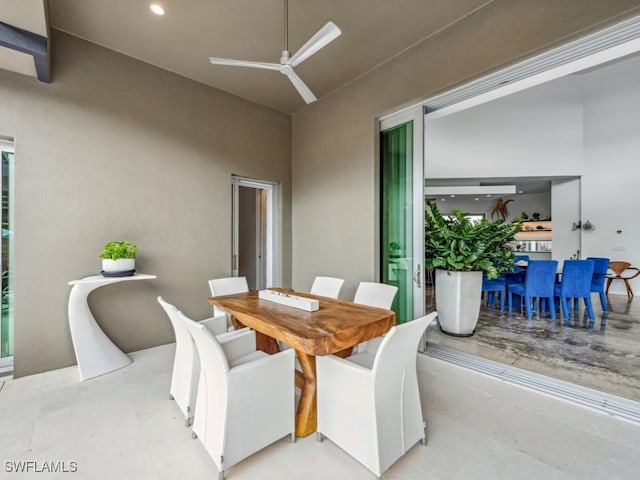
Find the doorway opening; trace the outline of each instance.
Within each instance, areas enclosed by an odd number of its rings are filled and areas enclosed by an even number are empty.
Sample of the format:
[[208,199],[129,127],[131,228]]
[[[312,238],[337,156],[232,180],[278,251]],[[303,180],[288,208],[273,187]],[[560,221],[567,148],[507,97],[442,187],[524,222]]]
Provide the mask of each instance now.
[[274,286],[276,282],[276,237],[275,233],[276,215],[277,183],[235,176],[232,176],[233,207],[232,248],[232,276],[245,276],[250,290],[257,290]]
[[[640,232],[634,221],[633,200],[638,169],[635,157],[639,144],[633,128],[639,122],[637,79],[640,74],[640,56],[626,49],[622,55],[599,59],[605,63],[571,71],[567,75],[529,80],[527,87],[481,95],[440,109],[425,107],[425,170],[430,176],[426,186],[444,187],[444,180],[461,188],[475,181],[478,187],[506,183],[518,186],[523,179],[551,181],[551,206],[546,210],[545,204],[522,188],[515,188],[509,206],[510,220],[539,213],[541,217],[525,224],[528,230],[522,233],[520,253],[534,259],[553,258],[561,268],[564,260],[598,257],[640,264],[640,252],[634,240]],[[539,311],[530,319],[516,310],[510,313],[500,311],[498,306],[486,307],[481,311],[476,336],[464,340],[445,337],[432,327],[427,333],[427,350],[437,351],[444,349],[507,365],[627,400],[640,412],[640,375],[627,359],[640,356],[638,323],[640,310],[632,298],[612,287],[604,307],[593,292],[594,318],[589,318],[583,307],[564,318],[551,319],[548,313]],[[462,200],[453,191],[436,199],[447,206]],[[474,206],[486,201],[479,195],[469,201]],[[475,213],[487,212],[487,208],[469,207]],[[495,195],[487,207],[495,205]]]
[[0,138],[0,153],[2,168],[2,195],[1,218],[2,241],[0,247],[1,289],[2,287],[0,326],[0,375],[10,374],[13,370],[13,325],[13,236],[13,195],[14,148],[13,141]]

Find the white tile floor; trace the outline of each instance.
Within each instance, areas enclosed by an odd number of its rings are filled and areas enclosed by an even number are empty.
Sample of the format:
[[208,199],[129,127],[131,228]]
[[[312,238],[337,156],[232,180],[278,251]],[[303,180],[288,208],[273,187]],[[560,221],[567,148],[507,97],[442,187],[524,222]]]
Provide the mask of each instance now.
[[[170,479],[191,480],[216,478],[217,469],[197,440],[192,440],[178,409],[168,398],[173,344],[133,353],[134,363],[120,371],[84,382],[79,382],[76,366],[5,382],[0,391],[0,479],[47,478],[93,479]],[[640,425],[608,416],[459,368],[422,355],[419,360],[421,389],[429,440],[427,447],[417,445],[385,473],[384,478],[409,480],[580,479],[616,480],[640,478]],[[312,435],[292,444],[285,438],[228,470],[228,480],[315,479],[372,479],[373,475],[328,440],[318,445]],[[77,473],[9,473],[7,462],[36,460],[41,471],[44,462],[77,462]]]

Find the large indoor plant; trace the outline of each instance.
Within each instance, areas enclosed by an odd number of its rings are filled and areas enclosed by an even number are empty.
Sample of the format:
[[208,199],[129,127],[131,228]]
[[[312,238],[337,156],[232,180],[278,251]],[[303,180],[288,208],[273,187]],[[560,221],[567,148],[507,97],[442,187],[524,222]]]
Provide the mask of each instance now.
[[441,329],[446,333],[465,336],[473,334],[478,319],[481,299],[483,274],[489,279],[498,278],[502,272],[511,270],[515,255],[509,244],[514,241],[514,235],[521,230],[521,222],[508,223],[501,219],[494,221],[484,219],[473,223],[461,210],[454,210],[446,217],[441,214],[436,203],[430,203],[429,208],[425,215],[425,267],[436,269],[436,308]]
[[138,249],[136,245],[127,241],[111,241],[106,244],[100,254],[100,258],[102,258],[102,268],[104,272],[132,272],[135,268],[135,259]]

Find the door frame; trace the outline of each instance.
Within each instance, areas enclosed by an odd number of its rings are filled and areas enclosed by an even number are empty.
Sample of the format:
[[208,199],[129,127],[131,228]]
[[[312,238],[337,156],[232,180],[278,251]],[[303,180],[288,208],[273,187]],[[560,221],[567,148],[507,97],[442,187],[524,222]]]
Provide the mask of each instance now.
[[[9,372],[13,370],[14,360],[14,355],[9,356],[0,357],[0,373]],[[15,143],[11,138],[0,137],[0,150],[10,152],[14,155],[14,162],[15,160]],[[9,171],[9,215],[11,220],[13,217],[13,203],[14,181],[13,174]],[[11,242],[8,254],[10,259],[9,261],[11,266],[13,264],[12,259],[13,255],[12,251],[14,247],[13,242]],[[9,280],[12,290],[13,288],[13,274],[10,269]],[[12,316],[9,318],[12,325],[14,320]],[[14,330],[13,325],[11,329],[13,331]],[[0,272],[3,270],[0,267]]]
[[[424,118],[422,106],[416,107],[379,118],[379,135],[386,130],[413,121],[413,131],[412,135],[413,143],[413,170],[412,174],[413,230],[412,234],[413,248],[413,263],[412,267],[413,277],[413,318],[422,317],[425,313],[425,303],[424,282],[425,278],[424,265],[424,149],[423,145],[424,131]],[[378,229],[378,237],[380,236],[382,227],[381,222]]]
[[266,257],[263,263],[265,267],[265,288],[276,286],[277,272],[277,244],[278,240],[276,227],[278,219],[277,213],[278,191],[278,183],[265,180],[256,179],[234,175],[232,175],[232,239],[231,268],[232,276],[238,276],[239,226],[239,187],[244,187],[262,190],[266,191]]

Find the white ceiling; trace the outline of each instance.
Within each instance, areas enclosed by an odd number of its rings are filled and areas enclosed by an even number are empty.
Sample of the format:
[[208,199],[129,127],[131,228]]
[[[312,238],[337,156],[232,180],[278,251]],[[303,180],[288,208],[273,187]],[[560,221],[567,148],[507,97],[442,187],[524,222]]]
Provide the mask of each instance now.
[[[148,9],[151,0],[49,0],[51,27],[214,87],[281,111],[291,113],[303,108],[305,104],[288,80],[277,72],[213,65],[208,62],[209,56],[278,63],[283,48],[284,0],[162,0],[168,14],[159,18]],[[289,0],[289,48],[293,53],[330,19],[343,31],[341,36],[295,69],[319,99],[327,95],[418,42],[458,21],[473,11],[491,4],[492,0]],[[46,0],[0,0],[0,21],[41,34],[46,34],[45,12]],[[22,70],[11,67],[13,58],[4,58],[0,52],[0,68],[8,68],[27,74]]]

